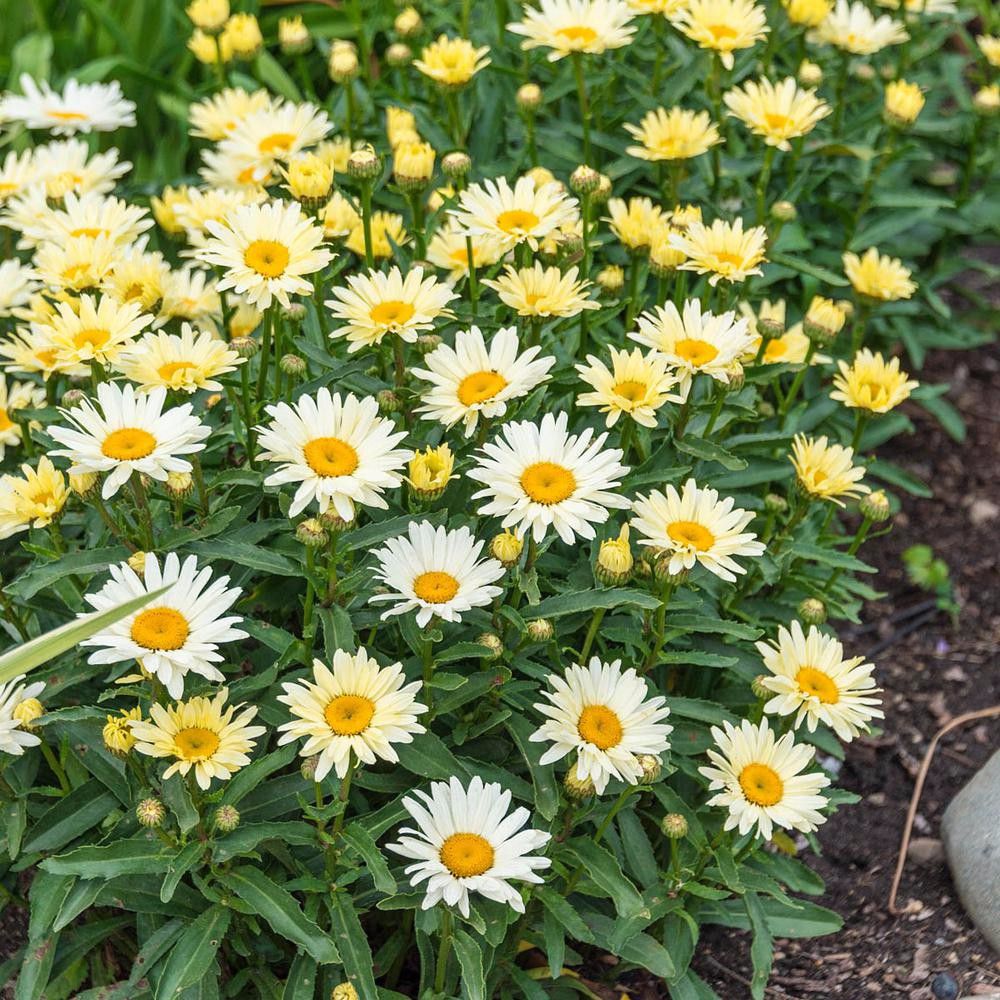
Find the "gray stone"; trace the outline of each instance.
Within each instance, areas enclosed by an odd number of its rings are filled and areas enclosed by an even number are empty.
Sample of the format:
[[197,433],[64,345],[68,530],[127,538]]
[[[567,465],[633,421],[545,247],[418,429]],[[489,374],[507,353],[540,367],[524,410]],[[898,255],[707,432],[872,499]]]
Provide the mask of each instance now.
[[908,858],[917,864],[928,866],[935,865],[944,860],[944,854],[942,842],[938,839],[926,837],[917,837],[910,840],[908,851]]
[[949,865],[957,891],[969,916],[992,947],[1000,954],[1000,752],[998,750],[954,798],[945,813],[942,824],[942,837]]

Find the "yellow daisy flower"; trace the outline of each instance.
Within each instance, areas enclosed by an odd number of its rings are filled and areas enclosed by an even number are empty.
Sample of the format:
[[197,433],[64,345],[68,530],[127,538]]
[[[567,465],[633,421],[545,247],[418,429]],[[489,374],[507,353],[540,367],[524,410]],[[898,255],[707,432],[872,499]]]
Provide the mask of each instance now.
[[816,97],[814,91],[800,88],[792,76],[776,84],[766,79],[758,81],[747,81],[742,88],[737,87],[725,94],[724,101],[731,115],[740,119],[755,134],[763,137],[767,145],[786,151],[792,147],[788,140],[809,134],[818,122],[831,113],[830,105]]
[[597,356],[589,355],[586,364],[576,364],[580,378],[594,390],[577,396],[577,406],[596,406],[606,415],[606,426],[612,427],[623,414],[645,427],[655,427],[657,422],[656,412],[667,402],[680,403],[685,397],[675,390],[681,379],[670,368],[669,358],[655,351],[644,356],[639,347],[629,351],[610,347],[611,365],[610,370]]
[[5,475],[0,480],[0,539],[9,537],[19,531],[47,526],[58,518],[70,494],[63,475],[52,463],[50,459],[44,456],[39,459],[37,470],[26,464],[21,467],[21,476]]
[[883,301],[893,301],[910,298],[917,289],[917,284],[910,279],[911,273],[899,259],[881,255],[877,248],[871,247],[861,256],[848,252],[843,255],[845,274],[858,294]]
[[706,111],[696,112],[676,107],[668,110],[661,107],[647,113],[638,126],[626,123],[624,127],[641,145],[627,147],[626,152],[631,156],[650,161],[668,161],[689,159],[703,154],[722,140],[717,127]]
[[412,63],[416,69],[439,85],[449,88],[457,88],[467,85],[476,74],[490,64],[488,46],[476,47],[470,41],[460,38],[450,38],[442,33],[434,42],[424,48],[419,58]]
[[734,51],[751,47],[764,38],[769,30],[764,8],[754,4],[752,0],[690,0],[672,18],[674,24],[684,34],[702,48],[715,52],[726,69],[732,69],[734,62]]
[[855,356],[851,365],[842,360],[838,362],[839,374],[834,377],[834,390],[830,397],[850,408],[859,408],[875,413],[886,413],[907,399],[919,383],[909,379],[908,373],[900,370],[899,359],[894,357],[887,362],[881,355],[862,347]]
[[630,43],[636,29],[632,23],[635,13],[625,0],[540,0],[538,8],[525,8],[523,21],[508,24],[508,30],[525,38],[520,47],[526,50],[541,47],[549,48],[548,60],[554,62],[568,55],[577,53],[600,54],[609,49],[619,48]]
[[863,466],[854,466],[854,449],[829,442],[826,436],[811,438],[799,433],[793,440],[791,459],[800,489],[814,499],[829,500],[840,506],[844,506],[843,498],[854,498],[871,491],[868,486],[860,482],[866,471]]
[[599,303],[590,299],[586,293],[590,282],[578,280],[578,269],[573,267],[564,272],[555,266],[546,268],[537,260],[532,267],[517,269],[510,265],[496,280],[484,280],[482,284],[495,290],[504,304],[513,309],[521,316],[544,317],[572,317],[584,310],[599,308]]
[[685,232],[671,235],[669,242],[671,247],[684,253],[687,259],[679,268],[709,275],[709,283],[714,286],[722,279],[732,282],[743,282],[748,276],[761,274],[760,264],[765,261],[767,234],[763,227],[757,226],[744,231],[741,218],[732,223],[719,219],[709,227],[699,222],[692,223]]

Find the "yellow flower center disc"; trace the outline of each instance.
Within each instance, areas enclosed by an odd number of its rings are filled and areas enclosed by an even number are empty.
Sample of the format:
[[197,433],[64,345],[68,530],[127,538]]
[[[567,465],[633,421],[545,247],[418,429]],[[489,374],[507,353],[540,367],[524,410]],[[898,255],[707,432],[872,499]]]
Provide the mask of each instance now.
[[803,693],[815,697],[823,704],[836,704],[840,698],[839,689],[833,680],[824,672],[812,667],[802,667],[796,674],[796,682]]
[[305,460],[312,470],[321,476],[334,477],[351,475],[358,468],[359,462],[357,451],[348,443],[336,437],[321,437],[307,442],[303,449]]
[[141,611],[134,620],[131,629],[131,638],[139,645],[146,649],[161,651],[176,650],[184,646],[189,634],[189,626],[185,616],[173,608],[163,607],[157,607]]
[[769,766],[757,763],[752,763],[743,768],[739,776],[739,783],[744,794],[748,801],[761,806],[772,806],[781,801],[783,794],[783,783],[779,775]]
[[477,876],[487,872],[494,864],[494,850],[485,838],[477,834],[461,833],[449,836],[442,845],[440,851],[440,861],[455,878],[465,878]]
[[157,443],[156,438],[146,430],[139,428],[122,428],[112,432],[107,436],[102,444],[102,452],[106,457],[121,461],[131,461],[144,458],[151,454],[156,447]]
[[174,742],[181,757],[187,760],[205,760],[209,758],[218,750],[220,743],[219,736],[210,730],[198,727],[192,727],[178,731],[174,738]]
[[427,603],[438,604],[446,603],[455,597],[459,589],[459,584],[455,577],[448,573],[437,571],[430,571],[421,574],[416,578],[413,585],[416,596]]
[[493,371],[479,371],[465,377],[459,385],[457,392],[458,398],[463,405],[468,406],[486,401],[494,397],[508,385],[507,380],[501,375]]
[[324,717],[332,732],[339,736],[354,736],[367,729],[375,713],[375,704],[367,698],[355,695],[341,695],[330,701],[324,711]]
[[274,241],[264,240],[258,240],[251,243],[247,248],[244,255],[244,261],[247,266],[264,277],[275,278],[283,274],[289,262],[289,250],[283,245]]
[[577,728],[581,738],[602,750],[606,750],[616,746],[622,741],[623,729],[619,718],[615,712],[603,705],[591,705],[584,708],[579,718]]
[[564,467],[550,462],[539,462],[528,466],[521,475],[520,482],[525,492],[533,501],[546,505],[558,504],[570,497],[576,489],[576,480],[572,472]]
[[697,522],[685,521],[676,521],[667,525],[667,533],[671,539],[683,546],[691,547],[701,551],[707,551],[715,544],[715,536],[706,528]]

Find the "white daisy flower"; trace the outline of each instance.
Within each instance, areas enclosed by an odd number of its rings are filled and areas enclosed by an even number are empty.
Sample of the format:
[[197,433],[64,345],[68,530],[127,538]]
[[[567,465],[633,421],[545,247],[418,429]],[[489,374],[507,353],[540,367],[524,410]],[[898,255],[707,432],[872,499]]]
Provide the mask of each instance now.
[[29,304],[32,296],[38,289],[37,276],[33,269],[16,259],[8,259],[0,262],[0,318],[10,317],[17,310]]
[[159,320],[177,318],[200,324],[215,323],[222,314],[221,301],[214,278],[207,271],[194,267],[185,267],[171,273],[163,292]]
[[395,764],[400,759],[394,745],[411,743],[414,735],[427,731],[416,719],[429,709],[415,700],[422,684],[418,681],[407,684],[400,662],[381,668],[362,646],[354,655],[343,650],[335,651],[331,670],[318,659],[313,660],[313,681],[306,679],[281,684],[284,692],[277,700],[289,707],[294,719],[277,727],[283,734],[277,744],[284,745],[300,738],[307,739],[299,754],[306,758],[318,754],[315,780],[320,783],[333,768],[342,780],[347,773],[352,755],[361,762],[370,765],[381,759]]
[[756,541],[756,533],[743,531],[755,517],[754,512],[736,508],[731,497],[720,500],[717,490],[697,487],[694,479],[688,479],[681,494],[670,484],[663,493],[655,489],[647,496],[639,496],[632,505],[634,516],[629,524],[643,536],[638,543],[670,552],[669,573],[675,575],[693,568],[696,562],[727,582],[733,582],[747,570],[735,560],[736,556],[757,557],[765,551],[765,544]]
[[456,776],[448,782],[432,782],[429,794],[420,790],[402,801],[417,828],[402,827],[399,842],[386,845],[389,850],[415,862],[404,869],[414,887],[428,883],[422,909],[428,909],[440,902],[457,907],[463,916],[469,916],[469,895],[474,892],[524,913],[524,904],[519,892],[509,882],[516,880],[540,884],[544,881],[536,872],[552,865],[550,859],[528,853],[546,845],[551,838],[550,833],[525,827],[531,814],[521,806],[510,813],[511,793],[496,783],[485,784],[477,775],[465,788]]
[[288,102],[270,104],[245,115],[219,145],[220,152],[236,159],[254,163],[258,169],[255,179],[262,183],[268,178],[278,161],[288,161],[303,150],[321,141],[333,130],[326,112],[309,103],[296,104]]
[[370,603],[392,601],[394,605],[382,614],[382,619],[416,610],[416,624],[424,628],[435,615],[449,622],[459,622],[464,613],[476,607],[485,607],[504,592],[502,587],[492,585],[504,575],[503,565],[493,558],[478,560],[485,543],[477,540],[467,526],[449,531],[443,526],[436,527],[425,521],[409,523],[407,535],[389,539],[374,555],[379,562],[374,574],[391,592],[370,597]]
[[687,398],[694,375],[703,373],[727,385],[739,359],[753,349],[754,338],[746,318],[737,319],[734,311],[717,315],[703,311],[699,299],[689,299],[684,304],[682,314],[671,301],[638,316],[638,330],[629,334],[630,339],[663,355],[679,377],[682,397]]
[[232,211],[223,224],[209,219],[204,226],[212,236],[197,253],[198,259],[222,268],[226,273],[216,287],[221,291],[231,289],[262,310],[268,308],[275,299],[286,308],[290,305],[290,295],[311,294],[314,285],[306,277],[324,268],[332,258],[332,251],[322,246],[325,234],[302,211],[297,202],[272,202],[267,204],[242,206]]
[[607,50],[623,47],[631,41],[636,29],[633,23],[635,12],[624,0],[539,0],[539,9],[525,8],[523,21],[506,25],[508,30],[525,38],[520,47],[525,50],[541,47],[549,48],[548,61],[553,62],[573,53],[601,54]]
[[582,781],[591,779],[598,794],[602,795],[611,777],[635,785],[644,773],[638,755],[660,756],[670,748],[668,737],[673,727],[663,721],[670,713],[662,696],[650,698],[647,682],[632,668],[622,672],[620,659],[605,664],[595,655],[587,666],[572,665],[563,677],[549,675],[548,680],[553,690],[542,692],[551,704],[537,703],[534,708],[548,719],[530,738],[531,742],[549,742],[553,744],[539,759],[542,765],[563,759],[572,752],[577,752],[576,777]]
[[38,183],[34,162],[33,149],[28,149],[21,152],[9,151],[0,162],[0,205],[26,190],[30,185]]
[[849,742],[861,733],[869,731],[871,718],[884,718],[880,705],[879,690],[873,676],[874,664],[864,662],[864,657],[844,658],[843,646],[835,637],[826,635],[812,625],[806,635],[796,619],[789,629],[780,626],[776,642],[755,643],[771,676],[761,677],[761,685],[776,695],[764,705],[765,712],[782,716],[794,715],[796,728],[805,721],[808,730],[814,733],[819,723],[830,726],[841,740]]
[[229,87],[189,105],[188,114],[190,135],[216,142],[229,136],[245,118],[253,113],[281,103],[281,98],[275,98],[262,89],[250,92],[238,87]]
[[401,484],[401,470],[412,455],[412,451],[395,447],[406,437],[405,432],[396,432],[392,420],[380,417],[377,400],[371,396],[360,399],[351,393],[343,397],[322,386],[314,397],[303,395],[292,405],[283,402],[265,407],[272,423],[258,428],[262,459],[282,465],[264,481],[267,486],[279,486],[293,482],[299,484],[288,514],[293,518],[315,500],[321,513],[331,507],[347,522],[356,516],[355,505],[387,509],[382,493]]
[[47,196],[56,199],[62,198],[70,191],[81,194],[91,191],[107,193],[113,189],[117,180],[131,169],[131,163],[125,161],[119,162],[117,148],[91,155],[88,144],[84,139],[75,138],[50,142],[35,148],[32,161],[32,185],[39,184],[43,186]]
[[436,318],[453,315],[446,305],[458,297],[447,283],[438,281],[432,274],[425,277],[422,267],[414,267],[404,277],[399,268],[394,266],[387,274],[375,271],[347,276],[347,286],[332,289],[333,298],[325,303],[334,318],[344,322],[329,335],[333,338],[347,337],[349,353],[353,353],[367,346],[378,344],[387,334],[393,334],[409,344],[415,342],[422,331],[432,329]]
[[144,395],[137,395],[131,385],[122,386],[113,382],[103,382],[97,388],[99,409],[88,399],[72,409],[62,411],[72,427],[49,427],[49,435],[64,448],[55,450],[51,455],[69,458],[73,463],[69,474],[108,473],[102,488],[102,496],[107,499],[116,494],[133,473],[145,474],[158,481],[165,481],[169,472],[191,472],[192,464],[180,456],[195,453],[204,449],[210,429],[193,416],[191,403],[164,410],[167,389],[159,387]]
[[111,578],[97,594],[85,595],[85,600],[97,611],[108,610],[138,596],[166,587],[170,588],[152,604],[124,618],[82,642],[81,646],[98,648],[87,661],[96,664],[109,664],[135,659],[145,672],[158,678],[173,699],[182,697],[185,675],[193,673],[212,681],[224,681],[224,676],[215,665],[226,658],[218,652],[219,644],[246,638],[248,633],[235,627],[244,619],[237,615],[225,615],[241,595],[240,588],[228,588],[229,576],[223,576],[213,581],[211,567],[198,568],[196,556],[187,556],[182,565],[176,552],[165,556],[162,568],[155,554],[147,554],[142,579],[126,563],[109,567]]
[[595,390],[577,396],[578,406],[597,406],[606,416],[606,426],[611,428],[623,413],[645,427],[654,428],[657,422],[656,412],[667,402],[682,403],[685,396],[675,391],[680,380],[677,374],[669,369],[669,360],[663,355],[652,351],[646,358],[638,348],[630,352],[610,347],[612,365],[610,369],[596,356],[588,355],[586,364],[577,364],[576,369],[581,379]]
[[3,217],[4,223],[22,233],[17,246],[22,249],[32,249],[45,242],[60,242],[70,238],[83,236],[94,238],[102,235],[110,237],[116,245],[125,246],[132,243],[153,226],[154,222],[146,208],[129,204],[122,199],[92,191],[79,195],[72,191],[66,193],[59,208],[51,208],[45,200],[44,189],[35,186],[21,197],[8,203]]
[[163,773],[164,781],[176,772],[185,777],[193,769],[197,785],[207,791],[213,779],[227,780],[237,771],[251,762],[248,754],[256,744],[256,738],[266,732],[265,726],[249,725],[257,713],[257,708],[238,705],[225,706],[229,691],[223,687],[213,698],[196,697],[172,706],[151,705],[149,720],[129,720],[128,724],[136,741],[135,751],[156,758],[173,758],[174,762]]
[[498,329],[488,347],[479,327],[457,331],[454,348],[443,343],[425,357],[426,369],[412,369],[410,374],[432,384],[421,395],[422,403],[416,411],[449,427],[462,421],[467,438],[474,433],[480,414],[485,418],[504,417],[508,402],[524,396],[548,378],[548,373],[557,360],[553,357],[539,357],[541,347],[529,347],[520,356],[516,327]]
[[767,841],[771,838],[774,826],[809,833],[827,819],[819,811],[827,805],[827,799],[819,791],[830,784],[830,779],[822,773],[802,773],[814,759],[814,747],[794,743],[794,734],[788,733],[777,740],[766,718],[758,726],[745,719],[738,728],[727,722],[710,730],[719,749],[706,751],[713,766],[701,766],[698,771],[709,780],[709,790],[718,793],[708,800],[708,805],[726,807],[729,811],[724,830],[738,829],[741,836],[755,830]]
[[36,699],[45,687],[45,682],[23,683],[26,676],[22,674],[0,685],[0,752],[15,756],[22,756],[25,749],[39,745],[41,741],[38,736],[24,728],[22,720],[17,715],[18,706],[29,699]]
[[537,250],[540,242],[563,227],[574,224],[578,216],[578,203],[566,194],[561,184],[552,182],[537,186],[533,177],[521,176],[512,189],[504,177],[471,185],[461,193],[458,206],[449,213],[455,220],[457,228],[466,235],[495,238],[503,253],[526,241],[532,250]]
[[121,259],[122,253],[112,237],[105,235],[94,237],[84,235],[70,238],[58,243],[48,242],[41,245],[33,257],[34,268],[40,280],[52,291],[74,295],[89,291],[96,292],[102,288]]
[[113,131],[121,127],[132,127],[136,124],[134,103],[124,98],[119,82],[82,84],[73,79],[67,80],[62,93],[54,91],[45,80],[39,84],[29,74],[22,74],[19,82],[24,95],[8,94],[0,100],[0,121],[20,121],[29,129],[46,129],[58,135],[71,135],[77,132]]
[[134,302],[121,303],[106,295],[94,297],[85,293],[71,303],[58,302],[57,311],[47,323],[34,325],[33,330],[55,349],[58,370],[76,375],[89,374],[91,361],[96,361],[103,365],[114,364],[122,352],[134,342],[152,322],[152,316],[143,313],[140,303]]
[[595,438],[590,428],[577,435],[567,434],[567,413],[554,416],[548,412],[539,424],[528,422],[506,423],[502,429],[502,438],[485,444],[478,465],[466,474],[486,487],[472,498],[489,500],[478,511],[481,515],[503,517],[502,526],[513,530],[519,536],[530,530],[536,542],[540,542],[551,526],[568,545],[577,537],[591,539],[595,537],[594,525],[607,521],[610,508],[625,509],[631,502],[614,492],[629,469],[620,463],[624,453],[619,449],[602,450],[608,435],[604,432]]

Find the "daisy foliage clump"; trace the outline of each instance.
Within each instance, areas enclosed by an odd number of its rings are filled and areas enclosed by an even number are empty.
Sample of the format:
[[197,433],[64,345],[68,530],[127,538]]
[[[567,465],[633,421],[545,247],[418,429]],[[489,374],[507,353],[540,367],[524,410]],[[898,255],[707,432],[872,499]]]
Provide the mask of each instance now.
[[[917,479],[877,454],[886,440],[930,417],[958,438],[961,419],[920,369],[928,349],[977,345],[985,334],[942,290],[996,225],[1000,20],[994,7],[913,0],[476,0],[447,4],[234,5],[224,0],[131,4],[122,19],[82,0],[39,0],[4,11],[0,56],[16,68],[0,98],[0,619],[12,657],[0,656],[1,895],[30,906],[29,945],[7,963],[20,996],[566,999],[601,968],[602,990],[629,991],[634,970],[673,997],[714,997],[692,967],[701,924],[751,928],[752,998],[764,997],[774,936],[837,932],[841,917],[816,902],[811,862],[831,813],[852,801],[830,762],[883,724],[882,666],[845,630],[877,595],[866,556]],[[72,17],[73,42],[46,32]],[[976,44],[951,46],[958,21]]]

